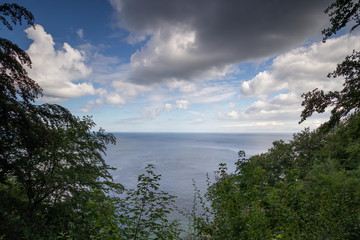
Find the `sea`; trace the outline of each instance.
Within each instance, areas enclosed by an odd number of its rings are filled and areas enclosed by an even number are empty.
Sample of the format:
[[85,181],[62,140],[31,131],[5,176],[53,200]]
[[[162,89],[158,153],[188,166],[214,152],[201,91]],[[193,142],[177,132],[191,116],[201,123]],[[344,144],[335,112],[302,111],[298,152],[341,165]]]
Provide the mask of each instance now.
[[105,158],[106,163],[117,169],[112,172],[114,181],[122,184],[127,188],[135,188],[138,180],[138,175],[145,172],[145,167],[149,164],[155,165],[155,174],[161,174],[160,189],[169,193],[169,194],[177,196],[176,201],[179,208],[191,210],[194,198],[194,182],[203,195],[208,187],[206,182],[207,176],[213,182],[220,163],[226,163],[229,172],[235,171],[235,163],[238,159],[238,151],[244,150],[247,157],[265,152],[272,147],[272,142],[280,139],[287,141],[292,138],[292,134],[272,134],[266,133],[262,134],[218,133],[113,133],[117,141],[116,145],[108,145]]

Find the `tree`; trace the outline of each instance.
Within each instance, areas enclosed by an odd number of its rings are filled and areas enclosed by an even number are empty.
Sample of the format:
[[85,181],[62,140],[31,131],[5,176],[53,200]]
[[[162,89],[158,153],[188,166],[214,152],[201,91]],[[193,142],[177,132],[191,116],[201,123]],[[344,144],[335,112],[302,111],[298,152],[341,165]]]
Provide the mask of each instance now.
[[[22,121],[25,117],[25,113],[24,109],[30,102],[34,102],[37,97],[40,96],[42,91],[39,85],[29,78],[26,71],[22,65],[26,65],[31,68],[31,62],[30,58],[24,50],[20,49],[17,45],[6,39],[0,37],[0,133],[1,137],[0,142],[0,181],[1,183],[6,172],[8,162],[5,157],[7,149],[6,142],[10,142],[14,139],[16,134],[20,135],[23,130],[22,125]],[[13,29],[11,24],[21,23],[24,18],[28,24],[34,26],[34,18],[32,14],[24,8],[16,4],[4,4],[0,6],[0,20],[9,30]],[[7,20],[7,17],[11,19],[11,23]]]
[[329,91],[328,93],[324,93],[324,91],[316,89],[301,96],[304,98],[302,105],[305,109],[302,111],[300,123],[304,121],[314,113],[315,111],[322,114],[328,106],[333,106],[330,119],[326,126],[331,127],[335,126],[341,119],[351,113],[358,113],[360,108],[360,53],[354,50],[352,55],[347,56],[341,64],[338,64],[337,68],[334,72],[329,74],[328,77],[344,77],[345,79],[344,88],[340,91]]
[[224,165],[220,165],[215,183],[210,186],[206,195],[212,209],[213,217],[208,225],[194,225],[204,239],[359,239],[360,213],[360,169],[360,114],[354,114],[338,124],[332,131],[325,133],[319,130],[311,131],[307,129],[294,135],[289,142],[275,141],[272,148],[265,153],[246,158],[243,151],[239,151],[239,159],[236,163],[237,168],[235,173],[227,173]]
[[[354,50],[352,55],[347,56],[341,64],[338,64],[337,69],[332,73],[328,74],[328,78],[345,77],[344,89],[340,91],[331,91],[325,94],[323,90],[316,89],[303,94],[304,101],[301,103],[304,108],[301,114],[301,119],[299,123],[303,122],[315,112],[323,113],[328,106],[335,106],[332,110],[330,119],[323,127],[323,129],[329,129],[335,126],[343,118],[349,114],[354,113],[358,113],[360,105],[360,77],[359,73],[360,67],[360,53]],[[341,0],[337,0],[324,11],[330,16],[331,27],[323,30],[322,32],[324,36],[323,41],[324,41],[344,27],[350,22],[354,23],[350,31],[352,31],[360,25],[360,5],[359,1]]]
[[121,226],[123,238],[128,239],[179,239],[180,230],[178,226],[177,220],[169,221],[169,214],[175,210],[173,209],[175,196],[169,194],[159,189],[160,185],[161,175],[155,174],[154,171],[155,167],[149,163],[145,169],[145,174],[139,174],[137,188],[128,190],[126,192],[126,197],[118,202],[119,210],[119,225]]
[[[89,116],[81,118],[75,116],[67,109],[55,104],[34,104],[37,97],[41,96],[42,91],[39,85],[29,77],[23,65],[31,66],[31,61],[28,55],[15,44],[6,39],[0,38],[0,186],[0,236],[5,235],[5,239],[54,239],[62,233],[77,239],[90,239],[93,220],[91,216],[86,215],[88,203],[94,198],[92,193],[96,191],[103,193],[96,196],[97,200],[101,196],[106,199],[105,193],[111,191],[122,192],[122,185],[113,183],[109,172],[112,168],[105,163],[104,156],[107,144],[115,143],[114,135],[106,134],[103,130],[93,131],[95,124]],[[12,25],[21,24],[23,20],[34,27],[34,19],[32,14],[24,8],[16,4],[2,4],[0,8],[0,21],[11,31]]]
[[[15,183],[24,199],[16,205],[16,212],[20,217],[24,229],[29,229],[36,239],[45,234],[49,235],[69,231],[70,224],[76,225],[77,218],[75,216],[81,214],[87,203],[90,194],[96,190],[104,191],[121,189],[121,186],[111,182],[110,167],[105,163],[103,156],[107,143],[115,143],[112,135],[105,134],[102,130],[95,132],[90,131],[94,126],[93,121],[88,117],[81,119],[75,117],[67,110],[57,105],[45,105],[35,106],[23,124],[29,129],[26,138],[15,142],[13,147],[14,151],[6,156],[10,164],[6,175],[7,183]],[[12,216],[4,205],[3,216]],[[79,235],[85,233],[79,232],[80,228],[75,228],[70,231]],[[85,222],[84,215],[80,222]],[[49,232],[44,231],[44,226]]]
[[[87,207],[86,214],[92,216],[92,221],[90,226],[87,230],[93,232],[92,237],[95,239],[173,239],[180,239],[179,235],[181,231],[177,220],[173,220],[169,219],[169,215],[173,213],[174,209],[174,202],[175,196],[171,195],[164,191],[160,190],[160,185],[161,175],[155,174],[153,165],[148,164],[145,169],[145,173],[139,175],[137,185],[135,189],[126,189],[121,196],[105,196],[103,192],[99,191],[94,191]],[[78,239],[77,235],[74,239]]]

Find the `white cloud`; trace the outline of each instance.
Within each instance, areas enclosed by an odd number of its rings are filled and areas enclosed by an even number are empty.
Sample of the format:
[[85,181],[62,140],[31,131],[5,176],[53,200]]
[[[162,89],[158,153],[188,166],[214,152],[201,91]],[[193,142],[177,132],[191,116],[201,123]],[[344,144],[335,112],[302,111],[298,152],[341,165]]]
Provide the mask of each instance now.
[[137,119],[144,119],[148,120],[150,119],[154,119],[164,112],[166,111],[167,112],[171,111],[173,107],[172,106],[171,104],[165,104],[159,107],[157,106],[152,106],[144,108],[142,112],[142,115],[136,118]]
[[[226,63],[220,64],[213,62],[218,59],[209,52],[199,52],[195,40],[195,32],[189,29],[185,26],[174,26],[168,29],[162,29],[153,33],[150,39],[143,48],[132,55],[131,58],[129,73],[129,80],[143,84],[151,84],[155,82],[164,82],[189,80],[193,81],[199,79],[205,79],[209,80],[222,78],[234,71],[231,64]],[[183,91],[187,91],[185,87]],[[192,90],[191,87],[188,91]]]
[[35,80],[44,90],[45,99],[52,101],[64,101],[70,98],[74,98],[86,95],[91,95],[95,94],[95,90],[92,84],[88,82],[78,82],[82,79],[86,77],[91,73],[91,69],[84,63],[85,60],[82,52],[73,48],[68,44],[64,42],[62,50],[55,50],[55,44],[51,35],[46,33],[44,29],[41,25],[36,25],[36,29],[31,28],[31,27],[25,30],[29,39],[34,40],[27,51],[32,60],[32,69],[28,69],[29,76]]
[[273,122],[280,123],[292,129],[300,129],[306,126],[316,127],[323,122],[327,120],[329,116],[328,112],[321,114],[316,114],[301,125],[297,125],[302,109],[301,103],[302,101],[301,94],[317,88],[327,91],[332,90],[342,90],[343,79],[339,78],[327,78],[327,74],[335,70],[337,64],[344,60],[345,55],[351,54],[353,49],[360,48],[360,35],[345,35],[340,37],[331,39],[324,43],[314,43],[308,46],[297,48],[275,58],[268,70],[259,73],[252,79],[241,84],[240,102],[245,97],[255,97],[258,99],[250,105],[241,109],[233,109],[228,112],[220,112],[217,117],[221,120],[241,122],[230,126],[246,127],[245,126],[261,127],[263,123],[269,124]]
[[237,103],[232,102],[227,105],[231,108],[235,108],[236,104]]
[[272,93],[280,91],[293,91],[299,95],[317,88],[325,90],[325,91],[339,89],[342,84],[342,80],[327,78],[327,74],[335,70],[337,64],[344,60],[345,55],[351,54],[352,50],[360,48],[360,35],[345,35],[340,37],[327,40],[326,43],[314,43],[309,46],[297,48],[287,53],[280,55],[274,59],[270,69],[259,73],[253,79],[242,83],[240,96],[266,96]]
[[189,103],[189,101],[185,100],[177,100],[176,103],[176,109],[180,109],[184,110],[188,109]]
[[[202,103],[207,104],[215,103],[230,99],[231,98],[236,95],[237,91],[238,83],[236,82],[223,82],[221,83],[217,81],[193,82],[194,83],[182,82],[177,81],[167,84],[168,89],[164,88],[161,88],[161,91],[151,92],[153,93],[152,100],[158,102],[164,102],[175,101],[181,99],[186,99],[191,100],[191,103],[202,104]],[[185,86],[189,85],[197,91],[184,91],[180,90]],[[175,91],[176,88],[180,91]]]
[[190,113],[197,116],[205,117],[206,115],[206,114],[194,111],[189,111],[189,113]]
[[[185,81],[173,81],[164,86],[164,85],[157,84],[149,86],[145,86],[127,83],[126,85],[121,87],[119,86],[115,89],[126,89],[126,86],[139,87],[143,87],[147,90],[143,92],[137,92],[138,95],[143,93],[143,97],[141,100],[137,99],[137,103],[140,103],[143,108],[142,114],[136,118],[139,119],[153,119],[164,113],[169,113],[170,111],[181,110],[191,110],[191,104],[210,104],[214,105],[219,102],[228,100],[236,95],[236,87],[237,83],[220,83],[216,81],[200,82],[189,83]],[[179,90],[186,85],[190,85],[198,90],[196,91],[189,91],[189,92]],[[205,114],[199,113],[192,111],[188,111],[189,113],[203,117],[205,117]],[[180,89],[177,91],[174,89]]]
[[169,88],[172,91],[176,89],[179,89],[179,91],[185,93],[189,93],[197,91],[197,86],[193,83],[191,83],[187,81],[172,80],[174,81],[171,81],[166,84]]
[[80,39],[81,38],[82,39],[84,35],[84,30],[80,28],[81,29],[76,30],[78,31],[76,32]]
[[284,81],[278,81],[274,77],[274,76],[267,71],[265,71],[257,74],[254,78],[249,81],[243,82],[241,86],[241,94],[245,96],[256,96],[258,97],[269,94],[273,92],[279,91],[287,88],[288,86],[288,82]]
[[122,105],[126,103],[124,98],[118,94],[116,93],[110,93],[110,94],[106,96],[106,102],[113,105]]
[[129,99],[135,98],[138,94],[152,90],[152,86],[143,86],[118,80],[112,82],[111,85],[114,88],[110,91],[105,89],[97,89],[96,93],[100,96],[99,97],[96,101],[97,104],[109,103],[108,104],[120,107],[124,105],[128,102]]
[[190,102],[186,100],[176,100],[174,104],[167,103],[162,106],[161,106],[155,110],[156,114],[153,114],[151,115],[155,117],[155,115],[157,116],[164,112],[168,112],[176,110],[187,110],[189,106]]
[[165,108],[166,112],[167,112],[171,111],[173,107],[172,104],[167,103],[166,105],[165,103]]
[[310,127],[315,128],[328,119],[328,113],[320,115],[314,114],[316,115],[304,123],[300,125],[297,124],[300,119],[300,114],[303,108],[301,105],[302,98],[295,92],[285,93],[279,94],[272,98],[265,98],[254,101],[250,106],[236,110],[234,109],[228,112],[220,112],[217,118],[221,121],[229,121],[236,122],[235,124],[225,125],[228,127],[250,127],[245,131],[249,131],[251,126],[256,131],[260,130],[260,126],[263,131],[277,131],[273,129],[277,129],[280,131],[298,131],[305,127]]
[[127,98],[131,98],[135,97],[139,94],[145,92],[151,91],[154,88],[151,86],[145,86],[127,82],[119,80],[116,80],[112,82],[111,86],[115,88],[118,93],[121,93],[123,97]]
[[185,85],[180,87],[180,91],[185,93],[194,92],[198,89],[197,88],[195,84],[187,84]]
[[140,116],[136,119],[153,119],[165,112],[168,113],[172,111],[179,110],[186,110],[189,108],[190,102],[187,100],[176,100],[173,104],[171,103],[166,103],[164,104],[160,102],[158,103],[153,103],[148,107],[144,108],[143,113],[142,111],[142,116]]
[[261,119],[272,119],[276,118],[283,119],[287,118],[288,115],[293,116],[293,113],[299,114],[302,108],[299,103],[301,100],[300,96],[293,92],[286,94],[282,94],[278,95],[271,99],[261,100],[256,101],[248,107],[246,109],[241,116],[247,118],[256,116],[256,118]]
[[234,89],[220,86],[216,87],[215,86],[213,87],[205,87],[197,92],[190,95],[188,95],[188,98],[192,99],[192,102],[197,103],[214,103],[222,101],[227,100],[233,97],[236,93]]
[[245,123],[240,124],[226,125],[222,127],[226,127],[229,128],[240,127],[257,127],[274,126],[281,126],[285,125],[284,123],[275,121],[259,121],[261,122]]
[[[236,94],[238,83],[235,81],[223,83],[216,81],[195,82],[179,81],[172,81],[166,84],[169,88],[170,93],[168,92],[162,94],[168,94],[168,96],[172,97],[172,100],[180,98],[191,99],[191,103],[207,104],[219,102],[230,99]],[[175,93],[174,90],[179,89],[179,92]]]
[[226,112],[225,118],[232,119],[237,119],[235,120],[239,119],[239,115],[238,112],[237,112],[233,110],[231,112],[227,113]]
[[[121,107],[126,104],[129,97],[128,96],[116,91],[111,91],[109,92],[108,90],[101,88],[100,88],[96,90],[96,94],[99,96],[96,100],[92,105],[93,105],[96,103],[98,105],[106,103],[114,106]],[[87,104],[87,109],[90,109],[88,108],[92,106],[88,104]]]
[[219,116],[220,119],[229,120],[238,120],[251,121],[278,120],[278,121],[292,119],[294,120],[294,123],[296,123],[302,109],[299,103],[301,100],[300,96],[293,92],[285,94],[280,94],[272,98],[268,99],[264,99],[258,100],[254,102],[249,106],[243,109],[237,110],[232,110],[227,113],[220,113]]
[[134,45],[138,43],[140,43],[146,40],[147,35],[146,34],[142,34],[130,33],[128,37],[126,38],[126,42],[132,45]]
[[88,113],[92,107],[95,103],[96,102],[92,100],[88,102],[79,110],[79,111],[83,113]]

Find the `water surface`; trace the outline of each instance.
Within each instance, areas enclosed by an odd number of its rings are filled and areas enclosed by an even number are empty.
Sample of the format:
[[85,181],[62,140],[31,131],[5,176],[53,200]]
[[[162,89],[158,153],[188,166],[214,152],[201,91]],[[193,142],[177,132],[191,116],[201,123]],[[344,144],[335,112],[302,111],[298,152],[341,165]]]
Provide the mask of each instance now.
[[105,159],[108,164],[118,169],[112,172],[115,181],[121,183],[128,188],[134,188],[137,182],[137,178],[139,174],[143,173],[147,164],[153,164],[156,168],[155,172],[162,175],[161,185],[161,189],[177,196],[177,201],[182,207],[191,208],[194,193],[192,183],[193,178],[196,182],[197,186],[204,192],[206,189],[206,174],[209,173],[210,178],[214,178],[214,171],[218,169],[219,163],[226,163],[230,171],[234,171],[235,167],[234,163],[238,160],[238,150],[244,150],[248,156],[261,153],[267,151],[272,145],[273,141],[282,139],[287,140],[291,139],[291,134],[232,134],[210,133],[115,133],[117,140],[117,144],[108,146],[107,155]]

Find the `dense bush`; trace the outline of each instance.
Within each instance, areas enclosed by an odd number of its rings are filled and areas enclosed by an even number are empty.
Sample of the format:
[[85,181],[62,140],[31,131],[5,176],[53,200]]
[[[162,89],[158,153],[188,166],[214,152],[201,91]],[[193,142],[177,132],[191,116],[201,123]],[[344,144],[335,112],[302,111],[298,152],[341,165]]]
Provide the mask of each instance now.
[[209,228],[203,227],[198,228],[199,237],[204,236],[211,236],[211,239],[360,239],[360,171],[359,167],[360,139],[360,114],[354,114],[344,120],[329,132],[324,133],[318,130],[312,132],[307,129],[295,135],[290,142],[277,141],[268,152],[245,159],[243,151],[239,153],[240,157],[236,172],[229,174],[224,170],[224,166],[220,167],[217,181],[208,189],[207,198],[211,203],[214,216]]

